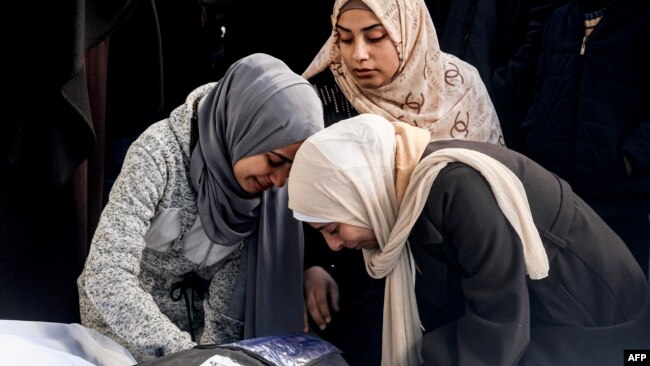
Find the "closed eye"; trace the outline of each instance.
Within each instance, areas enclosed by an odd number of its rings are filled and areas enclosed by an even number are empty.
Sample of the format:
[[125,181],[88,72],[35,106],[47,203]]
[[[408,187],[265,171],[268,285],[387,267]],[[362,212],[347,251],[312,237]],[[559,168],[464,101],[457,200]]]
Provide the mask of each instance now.
[[368,38],[368,41],[371,43],[377,43],[381,41],[386,38],[387,35],[385,33],[383,36],[374,38]]
[[339,230],[339,226],[337,226],[339,225],[335,226],[333,230],[329,231],[330,236],[331,235],[335,235],[338,234]]
[[269,166],[276,168],[278,168],[284,165],[285,163],[285,162],[281,160],[275,161],[272,158],[268,157],[267,158],[267,159]]

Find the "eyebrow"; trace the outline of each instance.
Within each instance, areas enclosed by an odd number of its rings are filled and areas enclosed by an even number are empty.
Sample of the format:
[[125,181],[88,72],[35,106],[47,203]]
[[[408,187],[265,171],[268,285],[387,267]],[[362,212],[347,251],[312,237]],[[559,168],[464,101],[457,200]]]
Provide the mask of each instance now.
[[[378,23],[362,28],[361,31],[364,32],[370,30],[376,27],[383,26],[383,24],[379,23]],[[336,27],[344,31],[348,32],[352,32],[351,30],[341,26],[337,24]]]
[[323,224],[322,226],[318,227],[312,224],[312,227],[317,230],[319,231],[322,230],[330,224],[328,223]]
[[293,162],[293,160],[289,158],[282,154],[276,152],[272,150],[271,150],[268,152],[278,157],[284,162],[290,164],[294,163]]

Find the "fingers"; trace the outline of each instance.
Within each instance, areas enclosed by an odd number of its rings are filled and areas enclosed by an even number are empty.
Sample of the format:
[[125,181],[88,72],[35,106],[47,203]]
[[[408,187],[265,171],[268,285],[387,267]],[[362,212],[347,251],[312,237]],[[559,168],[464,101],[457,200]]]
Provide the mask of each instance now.
[[327,297],[325,289],[326,288],[320,287],[321,288],[315,289],[308,294],[306,302],[309,314],[314,322],[321,330],[325,329],[327,323],[331,322],[331,315],[330,317],[329,307],[327,303]]
[[338,286],[332,277],[322,268],[318,266],[314,266],[304,272],[304,284],[306,300],[306,304],[309,314],[314,322],[321,330],[325,329],[327,323],[331,322],[332,317],[330,311],[329,299],[331,299],[333,310],[338,310]]
[[303,330],[306,334],[307,333],[310,331],[309,320],[308,312],[306,304],[304,307],[303,316]]
[[333,312],[338,312],[339,310],[339,291],[338,286],[335,281],[329,284],[331,285],[330,286],[329,295],[332,307]]

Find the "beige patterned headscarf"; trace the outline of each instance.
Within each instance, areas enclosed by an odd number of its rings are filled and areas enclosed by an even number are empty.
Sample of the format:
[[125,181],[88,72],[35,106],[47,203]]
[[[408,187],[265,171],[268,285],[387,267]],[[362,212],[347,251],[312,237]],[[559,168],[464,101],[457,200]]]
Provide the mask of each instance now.
[[423,0],[363,0],[382,23],[396,46],[400,60],[399,68],[393,80],[386,85],[376,89],[366,89],[359,86],[341,59],[336,26],[340,10],[349,0],[335,0],[332,18],[333,30],[331,35],[302,76],[308,79],[329,67],[346,97],[359,113],[375,113],[391,121],[402,121],[429,131],[433,140],[457,139],[487,142],[504,145],[501,129],[494,107],[476,68],[452,55],[441,52],[433,22]]
[[[407,241],[410,231],[420,215],[438,173],[450,162],[463,162],[480,172],[488,182],[500,208],[521,239],[527,273],[533,279],[544,278],[548,272],[548,260],[538,232],[534,224],[523,185],[516,175],[498,161],[482,153],[465,149],[445,149],[436,151],[421,159],[400,159],[397,155],[402,152],[421,155],[423,149],[418,142],[415,148],[404,149],[400,140],[412,140],[413,134],[401,134],[400,129],[410,129],[414,132],[425,132],[405,124],[397,126],[376,115],[363,114],[341,121],[312,136],[305,141],[296,155],[288,181],[289,205],[295,216],[318,217],[330,222],[339,222],[373,229],[380,249],[364,250],[367,271],[374,278],[386,278],[382,346],[382,365],[401,366],[419,365],[422,334],[413,283],[414,263]],[[412,172],[400,206],[397,199],[396,176],[400,170],[396,165],[397,160],[412,161],[413,167],[401,166]]]

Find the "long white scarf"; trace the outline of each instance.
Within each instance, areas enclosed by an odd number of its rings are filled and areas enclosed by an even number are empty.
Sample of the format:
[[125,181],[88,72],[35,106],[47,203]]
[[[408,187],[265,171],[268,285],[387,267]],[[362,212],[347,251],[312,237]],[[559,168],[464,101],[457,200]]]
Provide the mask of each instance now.
[[397,151],[395,129],[391,123],[376,115],[365,114],[340,122],[308,138],[296,154],[289,181],[289,207],[296,212],[306,215],[373,229],[379,245],[377,250],[363,250],[368,273],[375,278],[386,277],[382,354],[382,365],[418,365],[421,361],[420,354],[422,335],[412,279],[411,254],[406,241],[426,202],[438,173],[450,162],[463,162],[481,173],[490,185],[500,208],[518,234],[522,242],[527,273],[533,279],[544,278],[548,272],[548,260],[538,232],[533,222],[525,191],[521,182],[507,167],[485,154],[465,149],[443,149],[428,155],[413,170],[402,203],[398,205],[395,184],[395,156]]

